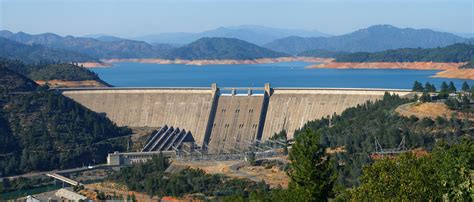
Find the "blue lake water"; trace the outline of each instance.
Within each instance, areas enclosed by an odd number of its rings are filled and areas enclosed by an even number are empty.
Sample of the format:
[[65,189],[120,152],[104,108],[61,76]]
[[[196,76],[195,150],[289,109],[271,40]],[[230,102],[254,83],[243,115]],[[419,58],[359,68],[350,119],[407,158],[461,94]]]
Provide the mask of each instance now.
[[443,81],[453,81],[459,88],[463,82],[467,80],[469,84],[474,84],[474,81],[470,80],[439,78],[433,78],[429,76],[435,75],[437,71],[431,70],[404,70],[382,69],[305,69],[305,67],[311,64],[302,62],[290,62],[286,63],[241,65],[209,65],[199,66],[191,65],[169,64],[165,65],[159,64],[127,63],[114,63],[114,66],[110,68],[93,68],[92,70],[97,73],[105,81],[115,86],[122,87],[208,87],[215,82],[220,86],[231,87],[261,87],[266,83],[271,83],[272,87],[327,87],[350,88],[386,88],[411,89],[414,81],[427,82],[434,83],[438,88]]

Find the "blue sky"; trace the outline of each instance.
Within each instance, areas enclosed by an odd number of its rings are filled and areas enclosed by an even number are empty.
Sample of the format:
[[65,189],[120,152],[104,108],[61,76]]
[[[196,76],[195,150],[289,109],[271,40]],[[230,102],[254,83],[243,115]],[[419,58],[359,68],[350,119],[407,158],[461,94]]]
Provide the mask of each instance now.
[[108,34],[126,37],[130,37],[167,32],[198,32],[222,26],[249,25],[247,24],[284,28],[294,28],[314,30],[332,34],[342,34],[376,24],[389,24],[401,27],[426,28],[459,33],[474,33],[474,1],[470,0],[153,0],[54,0],[0,0],[0,29],[33,33],[53,32],[63,35]]

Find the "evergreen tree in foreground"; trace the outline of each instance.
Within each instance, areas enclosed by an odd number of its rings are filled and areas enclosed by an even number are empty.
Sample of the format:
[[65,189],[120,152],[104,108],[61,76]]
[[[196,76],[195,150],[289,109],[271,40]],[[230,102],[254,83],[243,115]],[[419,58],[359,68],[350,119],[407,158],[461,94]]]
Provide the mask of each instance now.
[[300,199],[306,201],[327,201],[329,197],[333,197],[333,186],[336,179],[335,171],[328,156],[325,155],[325,147],[320,144],[320,133],[317,133],[310,129],[307,129],[298,135],[289,155],[291,161],[289,175],[290,179],[289,190],[296,200]]
[[425,87],[425,92],[436,92],[436,87],[434,86],[435,85],[428,82],[427,81],[425,85],[424,89]]
[[465,81],[462,85],[462,91],[467,92],[469,92],[470,88],[469,84]]
[[451,81],[448,87],[448,92],[451,93],[456,93],[457,90],[453,82]]
[[424,91],[424,87],[423,87],[422,83],[421,83],[417,81],[415,81],[413,86],[412,90],[416,92],[422,92]]

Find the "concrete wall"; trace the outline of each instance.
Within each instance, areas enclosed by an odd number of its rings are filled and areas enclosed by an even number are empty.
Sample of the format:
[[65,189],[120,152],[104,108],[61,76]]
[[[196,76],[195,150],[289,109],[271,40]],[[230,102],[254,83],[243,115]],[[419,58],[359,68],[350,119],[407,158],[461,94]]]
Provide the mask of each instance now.
[[94,111],[104,113],[113,121],[118,125],[122,126],[139,127],[147,126],[152,127],[160,127],[164,125],[183,128],[187,131],[191,131],[193,136],[198,144],[202,144],[204,137],[213,99],[213,94],[211,89],[121,89],[117,90],[89,90],[67,91],[62,92],[65,96],[69,97]]
[[[382,98],[385,92],[384,90],[357,90],[349,89],[345,90],[329,89],[274,89],[270,99],[263,132],[262,140],[266,139],[283,130],[286,130],[288,134],[288,138],[293,138],[294,131],[300,128],[309,121],[332,115],[335,113],[339,114],[346,109],[366,102],[370,100],[373,101]],[[400,92],[394,92],[401,95],[405,95],[409,92]]]
[[[70,90],[63,91],[64,95],[71,98],[92,110],[104,113],[113,121],[120,126],[142,127],[159,127],[165,125],[181,128],[191,132],[198,145],[208,143],[212,152],[231,150],[240,146],[242,142],[258,139],[264,140],[283,130],[287,131],[291,139],[295,130],[301,128],[306,122],[337,113],[338,114],[347,108],[364,103],[369,100],[374,100],[382,98],[386,90],[332,89],[270,89],[269,85],[265,87],[265,95],[220,95],[216,85],[211,88],[185,88],[139,89],[104,89],[94,90],[90,89]],[[403,96],[410,93],[406,91],[391,91]]]
[[251,141],[255,139],[259,136],[259,129],[261,125],[262,111],[265,97],[262,95],[221,95],[218,99],[216,112],[209,141],[209,151],[214,153],[215,152],[228,151],[235,147],[238,148],[247,141]]

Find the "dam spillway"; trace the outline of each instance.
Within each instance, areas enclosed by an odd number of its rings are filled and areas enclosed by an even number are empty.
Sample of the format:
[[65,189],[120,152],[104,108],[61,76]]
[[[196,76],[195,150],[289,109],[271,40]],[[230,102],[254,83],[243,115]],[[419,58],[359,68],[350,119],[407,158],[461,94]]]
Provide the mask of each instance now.
[[[237,93],[236,88],[218,88],[215,83],[209,88],[107,88],[59,89],[63,94],[97,113],[103,113],[110,119],[120,126],[139,127],[160,127],[164,125],[170,125],[186,129],[191,132],[196,142],[200,147],[205,145],[213,152],[225,152],[249,142],[255,140],[266,140],[282,130],[286,130],[289,138],[293,138],[294,131],[302,127],[306,122],[339,113],[348,108],[370,101],[374,101],[382,98],[385,92],[395,93],[401,96],[406,96],[412,92],[404,90],[378,89],[333,89],[311,88],[271,88],[267,83],[264,88],[239,88],[247,90],[246,93]],[[226,94],[226,90],[232,92]]]

